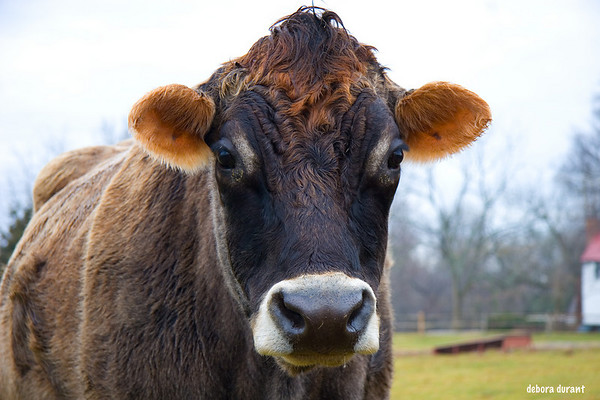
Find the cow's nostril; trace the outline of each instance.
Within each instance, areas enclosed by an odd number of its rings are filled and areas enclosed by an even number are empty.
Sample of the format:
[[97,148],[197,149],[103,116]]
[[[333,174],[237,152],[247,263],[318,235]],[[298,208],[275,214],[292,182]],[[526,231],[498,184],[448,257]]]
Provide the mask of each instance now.
[[367,325],[373,313],[374,305],[374,300],[370,293],[366,290],[363,290],[361,299],[354,307],[348,319],[347,324],[347,328],[348,332],[353,333],[358,333],[363,331]]
[[286,301],[283,292],[278,292],[273,294],[271,305],[271,311],[274,315],[275,318],[281,325],[285,333],[292,335],[299,335],[304,332],[306,324],[300,309],[292,303]]

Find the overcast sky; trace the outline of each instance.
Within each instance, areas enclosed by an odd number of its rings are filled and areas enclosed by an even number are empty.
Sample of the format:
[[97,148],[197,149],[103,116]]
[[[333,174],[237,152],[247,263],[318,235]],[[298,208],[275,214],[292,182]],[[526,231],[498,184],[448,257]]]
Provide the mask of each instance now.
[[[171,83],[193,85],[206,79],[223,62],[245,53],[258,38],[267,34],[269,26],[279,18],[296,10],[303,1],[237,1],[135,0],[0,0],[0,183],[14,175],[22,165],[41,165],[45,153],[35,149],[52,146],[65,149],[102,142],[101,132],[103,123],[123,130],[128,110],[136,100],[152,88]],[[478,93],[491,105],[494,119],[486,147],[503,151],[507,142],[513,143],[510,160],[525,172],[521,176],[540,181],[551,176],[568,151],[571,135],[577,130],[586,131],[592,119],[592,99],[600,93],[600,0],[456,0],[382,1],[315,0],[314,4],[332,9],[340,15],[346,27],[359,41],[375,46],[381,63],[388,67],[391,78],[405,88],[415,88],[429,81],[444,80],[460,84]],[[7,198],[6,189],[0,189],[0,197]],[[18,161],[14,153],[27,160]]]

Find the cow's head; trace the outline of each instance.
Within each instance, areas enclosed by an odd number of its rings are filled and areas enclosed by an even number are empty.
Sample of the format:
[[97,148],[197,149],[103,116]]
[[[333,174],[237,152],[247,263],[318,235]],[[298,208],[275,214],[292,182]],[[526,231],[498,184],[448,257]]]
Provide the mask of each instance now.
[[402,158],[420,161],[437,160],[466,147],[482,133],[490,121],[489,107],[479,96],[457,85],[436,82],[408,92],[389,80],[368,46],[362,45],[345,31],[335,13],[305,8],[275,24],[270,35],[259,40],[246,55],[223,65],[207,82],[194,89],[175,84],[151,91],[134,106],[129,121],[134,137],[157,159],[190,175],[204,169],[215,176],[214,214],[221,266],[232,294],[245,310],[253,332],[255,348],[260,354],[272,356],[291,373],[317,365],[336,366],[345,363],[355,354],[374,354],[379,348],[378,296],[386,252],[388,213],[400,176]]

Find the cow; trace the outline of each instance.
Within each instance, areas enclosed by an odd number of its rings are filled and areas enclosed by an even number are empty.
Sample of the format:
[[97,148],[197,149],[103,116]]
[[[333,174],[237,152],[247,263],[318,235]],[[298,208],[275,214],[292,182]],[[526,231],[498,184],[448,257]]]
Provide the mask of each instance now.
[[458,85],[436,81],[410,91],[392,82],[374,56],[374,48],[357,42],[334,12],[305,6],[279,21],[242,56],[223,64],[207,81],[192,88],[176,84],[160,87],[143,96],[130,110],[129,127],[134,139],[116,146],[74,151],[46,166],[35,185],[36,210],[5,271],[0,291],[0,399],[388,399],[393,371],[389,270],[385,266],[389,210],[397,187],[403,158],[419,162],[441,159],[462,149],[479,137],[491,121],[489,106],[476,94]]

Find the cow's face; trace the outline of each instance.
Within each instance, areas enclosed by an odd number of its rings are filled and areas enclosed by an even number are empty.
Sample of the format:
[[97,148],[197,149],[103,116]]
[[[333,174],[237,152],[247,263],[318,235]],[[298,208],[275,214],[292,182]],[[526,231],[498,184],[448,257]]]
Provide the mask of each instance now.
[[430,84],[408,93],[389,81],[374,62],[370,52],[362,59],[367,65],[343,76],[339,72],[324,74],[319,96],[296,92],[301,85],[284,85],[295,76],[285,67],[285,74],[274,78],[275,65],[252,77],[252,64],[259,56],[250,51],[251,57],[233,62],[197,91],[176,85],[160,88],[140,99],[130,114],[130,126],[134,135],[150,153],[162,161],[191,173],[208,166],[215,179],[214,214],[221,266],[232,293],[245,310],[253,333],[255,348],[261,354],[275,357],[287,371],[296,372],[318,365],[335,366],[344,364],[355,354],[373,354],[379,349],[379,321],[377,299],[386,251],[388,214],[400,176],[400,165],[405,153],[417,160],[439,158],[460,149],[476,138],[490,121],[489,108],[478,96],[458,86],[441,83]]
[[329,131],[306,132],[306,126],[284,125],[282,113],[260,94],[250,90],[235,99],[228,110],[218,131],[210,134],[207,140],[215,156],[215,175],[226,228],[227,246],[234,278],[241,287],[250,310],[256,349],[259,353],[281,357],[285,362],[295,366],[307,366],[316,364],[339,365],[356,353],[372,353],[378,350],[379,324],[376,298],[386,249],[388,212],[400,175],[400,164],[406,147],[388,107],[370,91],[363,92],[348,110],[338,116],[338,124]]

